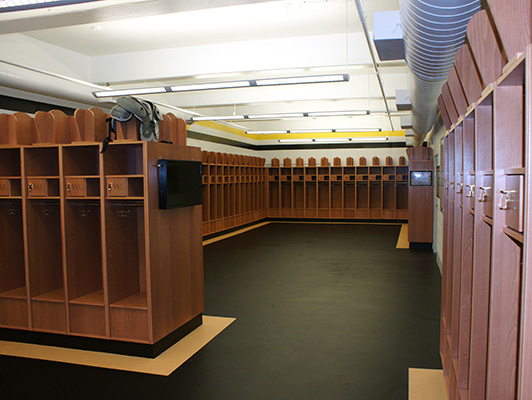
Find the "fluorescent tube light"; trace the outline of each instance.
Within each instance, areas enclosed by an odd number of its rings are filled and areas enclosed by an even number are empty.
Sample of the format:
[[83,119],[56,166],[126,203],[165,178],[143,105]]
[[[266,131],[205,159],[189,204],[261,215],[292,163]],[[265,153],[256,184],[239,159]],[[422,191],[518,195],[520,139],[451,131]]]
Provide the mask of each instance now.
[[204,90],[226,89],[229,88],[240,88],[252,86],[249,81],[233,81],[231,82],[212,82],[196,84],[191,84],[170,86],[170,91],[173,92],[199,91]]
[[221,82],[209,82],[205,83],[177,85],[162,87],[142,88],[132,89],[112,90],[93,92],[93,95],[98,98],[105,97],[111,97],[123,95],[129,95],[150,94],[172,92],[183,92],[209,90],[236,88],[263,86],[289,85],[298,84],[316,83],[339,82],[349,81],[349,74],[338,74],[336,75],[325,75],[301,77],[276,78],[253,80],[248,80]]
[[341,133],[360,132],[380,132],[383,130],[380,128],[355,128],[351,129],[334,129],[334,132]]
[[93,92],[93,95],[98,98],[114,97],[119,96],[138,95],[149,94],[166,93],[166,87],[152,87],[150,88],[123,89],[113,90],[97,91]]
[[327,138],[305,139],[278,139],[278,143],[290,143],[294,144],[299,143],[319,143],[323,144],[328,143],[345,143],[353,141],[366,141],[370,142],[375,141],[385,141],[389,139],[386,137],[366,137],[364,138]]
[[387,141],[388,139],[388,137],[355,137],[350,139],[352,140],[350,141],[372,141],[370,142],[377,141]]
[[225,120],[229,121],[236,120],[241,120],[247,118],[243,115],[234,115],[230,116],[220,116],[200,117],[194,117],[191,119],[195,122],[202,121],[208,121]]
[[[382,129],[368,128],[366,129],[344,129],[340,130],[336,129],[318,129],[284,130],[260,131],[246,131],[247,134],[260,134],[264,135],[273,134],[296,134],[319,133],[342,133],[365,132],[378,132]],[[371,139],[380,140],[388,140],[384,137],[375,137]],[[366,139],[365,137],[361,139]]]
[[0,13],[14,11],[30,10],[32,9],[45,8],[64,5],[76,4],[90,2],[97,0],[6,0],[4,1],[0,1]]
[[308,113],[308,117],[319,117],[340,116],[350,116],[367,115],[371,114],[369,110],[359,110],[355,111],[337,111],[315,112],[310,112]]
[[293,118],[304,117],[305,115],[304,113],[300,112],[298,113],[290,113],[268,114],[251,114],[247,115],[248,120],[249,119],[267,119],[286,118]]
[[308,76],[296,77],[278,78],[258,79],[253,82],[258,86],[263,86],[286,85],[300,84],[319,83],[323,83],[342,82],[349,81],[349,74],[336,74],[334,75],[326,75]]
[[[262,120],[275,119],[304,118],[309,117],[317,118],[322,117],[345,116],[367,115],[371,114],[369,110],[358,110],[356,111],[337,111],[315,112],[291,112],[285,113],[251,114],[220,116],[212,116],[192,117],[192,121],[224,120],[229,121],[246,119],[255,120],[264,119]],[[374,128],[368,128],[366,131],[374,131]],[[365,130],[348,130],[349,132],[358,131],[363,131]]]
[[272,134],[285,134],[289,132],[285,130],[279,130],[277,131],[245,131],[246,134],[265,135]]
[[314,141],[314,139],[279,139],[278,142],[281,143],[313,143]]
[[334,131],[331,129],[304,129],[300,130],[289,130],[289,133],[296,134],[315,133],[331,133]]
[[350,140],[350,138],[315,138],[317,139],[313,139],[317,142],[324,143],[328,142],[332,143],[345,142],[349,142]]

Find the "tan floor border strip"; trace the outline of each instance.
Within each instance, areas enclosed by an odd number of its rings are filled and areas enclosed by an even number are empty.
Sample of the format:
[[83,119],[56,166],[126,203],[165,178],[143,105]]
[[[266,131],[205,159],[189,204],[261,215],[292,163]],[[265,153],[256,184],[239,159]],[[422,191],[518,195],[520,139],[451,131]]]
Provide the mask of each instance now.
[[402,224],[401,230],[399,236],[396,247],[398,249],[408,249],[410,248],[410,244],[408,240],[408,224]]
[[410,245],[408,241],[408,224],[400,223],[389,223],[367,222],[338,222],[316,221],[271,221],[274,223],[285,223],[308,224],[340,224],[363,225],[375,225],[394,226],[401,225],[401,229],[396,246],[397,249],[409,249]]
[[232,323],[236,319],[221,317],[203,316],[203,324],[164,352],[154,359],[97,352],[14,342],[0,341],[0,355],[20,357],[88,366],[157,375],[168,376]]
[[444,375],[442,370],[421,369],[409,368],[409,400],[447,400],[447,392]]
[[287,224],[285,223],[300,224],[333,224],[364,225],[379,225],[390,226],[405,225],[399,222],[394,223],[392,222],[388,223],[382,222],[348,222],[334,221],[330,222],[326,221],[286,221],[279,220],[275,221],[269,221],[272,223],[280,223]]
[[396,248],[401,249],[409,249],[408,234],[408,224],[400,223],[369,222],[345,222],[311,221],[283,221],[281,220],[277,221],[270,221],[264,222],[254,225],[223,235],[202,241],[204,246],[229,238],[272,223],[276,223],[307,224],[333,224],[356,225],[375,225],[394,226],[401,225],[401,229]]
[[269,222],[265,222],[250,226],[236,231],[223,235],[222,235],[206,240],[203,241],[203,246],[204,246],[235,236],[249,231],[269,224],[271,222],[267,221]]

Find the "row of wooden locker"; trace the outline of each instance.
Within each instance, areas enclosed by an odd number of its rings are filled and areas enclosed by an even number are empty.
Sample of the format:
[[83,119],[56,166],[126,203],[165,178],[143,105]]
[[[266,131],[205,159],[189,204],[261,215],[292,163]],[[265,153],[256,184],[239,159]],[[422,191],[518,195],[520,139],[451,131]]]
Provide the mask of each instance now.
[[262,158],[242,155],[202,151],[202,164],[203,234],[206,235],[218,232],[263,219],[267,217],[266,196],[266,170],[264,166],[266,160]]
[[268,217],[307,218],[386,219],[408,219],[408,187],[407,182],[398,183],[392,182],[363,182],[321,181],[291,182],[270,182],[269,189]]
[[[182,208],[170,212],[158,209],[157,159],[199,159],[199,149],[163,143],[122,141],[111,143],[103,154],[101,144],[94,143],[12,146],[0,146],[0,327],[153,344],[203,311],[201,234],[200,230],[201,206]],[[170,247],[161,245],[160,236],[168,237],[170,230],[173,237],[186,237]],[[176,298],[176,302],[158,301],[170,297]]]
[[359,166],[354,166],[353,157],[347,157],[345,166],[341,166],[341,160],[338,156],[333,159],[333,167],[326,157],[321,158],[320,166],[316,166],[314,158],[309,158],[307,166],[303,166],[303,159],[297,158],[294,168],[289,158],[283,159],[283,166],[279,166],[278,159],[273,159],[268,171],[269,192],[268,213],[269,217],[306,218],[387,219],[408,219],[408,167],[404,156],[400,157],[398,166],[393,166],[393,160],[389,155],[385,160],[385,166],[380,166],[380,158],[372,157],[372,166],[367,166],[365,157],[359,157]]
[[380,158],[373,157],[371,166],[366,166],[366,157],[360,157],[358,166],[354,166],[353,157],[347,157],[345,166],[340,166],[340,158],[335,157],[333,161],[334,166],[330,166],[327,158],[323,156],[318,167],[314,158],[310,157],[305,168],[302,158],[297,158],[293,168],[291,158],[285,158],[281,168],[278,158],[273,158],[271,162],[272,167],[265,168],[265,159],[247,156],[203,151],[203,235],[211,234],[268,217],[309,218],[384,219],[399,219],[403,220],[408,218],[408,168],[405,157],[399,157],[399,165],[394,167],[392,157],[386,157],[385,166],[380,166]]
[[524,400],[532,398],[532,384],[529,378],[532,371],[532,291],[529,257],[529,226],[530,157],[529,153],[531,93],[530,1],[513,1],[511,7],[499,0],[489,0],[489,9],[482,10],[471,19],[467,31],[468,41],[459,51],[438,102],[448,132],[443,140],[443,163],[444,179],[443,202],[443,270],[440,350],[450,399]]
[[[109,114],[99,108],[93,107],[88,109],[76,109],[73,115],[68,115],[59,110],[43,111],[37,111],[33,116],[19,112],[12,114],[0,114],[0,146],[10,146],[40,144],[66,144],[83,142],[100,143],[108,136],[108,122]],[[186,125],[185,121],[169,113],[164,115],[159,127],[159,141],[182,145],[186,145]],[[116,132],[111,135],[111,140],[126,141],[137,141],[139,134],[139,122],[135,117],[126,122],[118,122]]]

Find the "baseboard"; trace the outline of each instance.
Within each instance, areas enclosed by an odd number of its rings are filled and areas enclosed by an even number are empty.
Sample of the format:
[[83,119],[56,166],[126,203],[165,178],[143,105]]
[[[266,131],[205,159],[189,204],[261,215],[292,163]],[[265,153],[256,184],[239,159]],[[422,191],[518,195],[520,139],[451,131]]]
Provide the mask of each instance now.
[[410,249],[415,250],[432,250],[433,245],[432,242],[428,243],[424,242],[410,242]]
[[150,358],[154,358],[179,341],[202,324],[202,314],[200,314],[166,336],[153,344],[135,343],[109,339],[92,338],[32,331],[21,330],[5,328],[0,328],[0,340],[69,348],[73,349],[93,351]]
[[263,218],[257,220],[240,225],[235,226],[224,230],[215,232],[211,234],[204,235],[203,237],[203,241],[215,238],[220,236],[229,234],[233,232],[238,231],[245,228],[262,223],[263,222],[267,222],[268,220],[267,218]]

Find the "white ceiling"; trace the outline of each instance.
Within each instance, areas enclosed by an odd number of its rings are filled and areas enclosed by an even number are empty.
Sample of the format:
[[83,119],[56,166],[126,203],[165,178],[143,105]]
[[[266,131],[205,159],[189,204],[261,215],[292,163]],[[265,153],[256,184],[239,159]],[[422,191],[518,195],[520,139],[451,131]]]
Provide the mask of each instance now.
[[[373,112],[371,116],[317,120],[293,120],[239,123],[244,129],[287,129],[380,127],[384,130],[391,130],[354,0],[299,0],[267,2],[238,0],[198,1],[149,0],[141,1],[106,0],[88,4],[0,15],[0,58],[5,61],[99,84],[109,83],[113,88],[208,81],[258,77],[293,76],[348,72],[352,79],[347,83],[323,84],[286,87],[233,89],[194,93],[154,95],[145,98],[205,115],[243,114],[272,112],[368,109]],[[378,63],[391,112],[397,115],[394,101],[396,89],[408,89],[407,68],[403,61]],[[361,0],[370,30],[374,11],[398,10],[398,0]],[[400,129],[400,116],[393,116],[393,129]],[[42,57],[31,57],[42,53]]]
[[[197,46],[220,43],[279,38],[346,33],[345,2],[337,1],[329,4],[323,3],[305,4],[298,7],[285,2],[277,2],[245,5],[185,12],[94,23],[82,25],[32,31],[28,35],[41,40],[91,56],[133,52],[156,49]],[[356,28],[352,23],[351,32]]]

